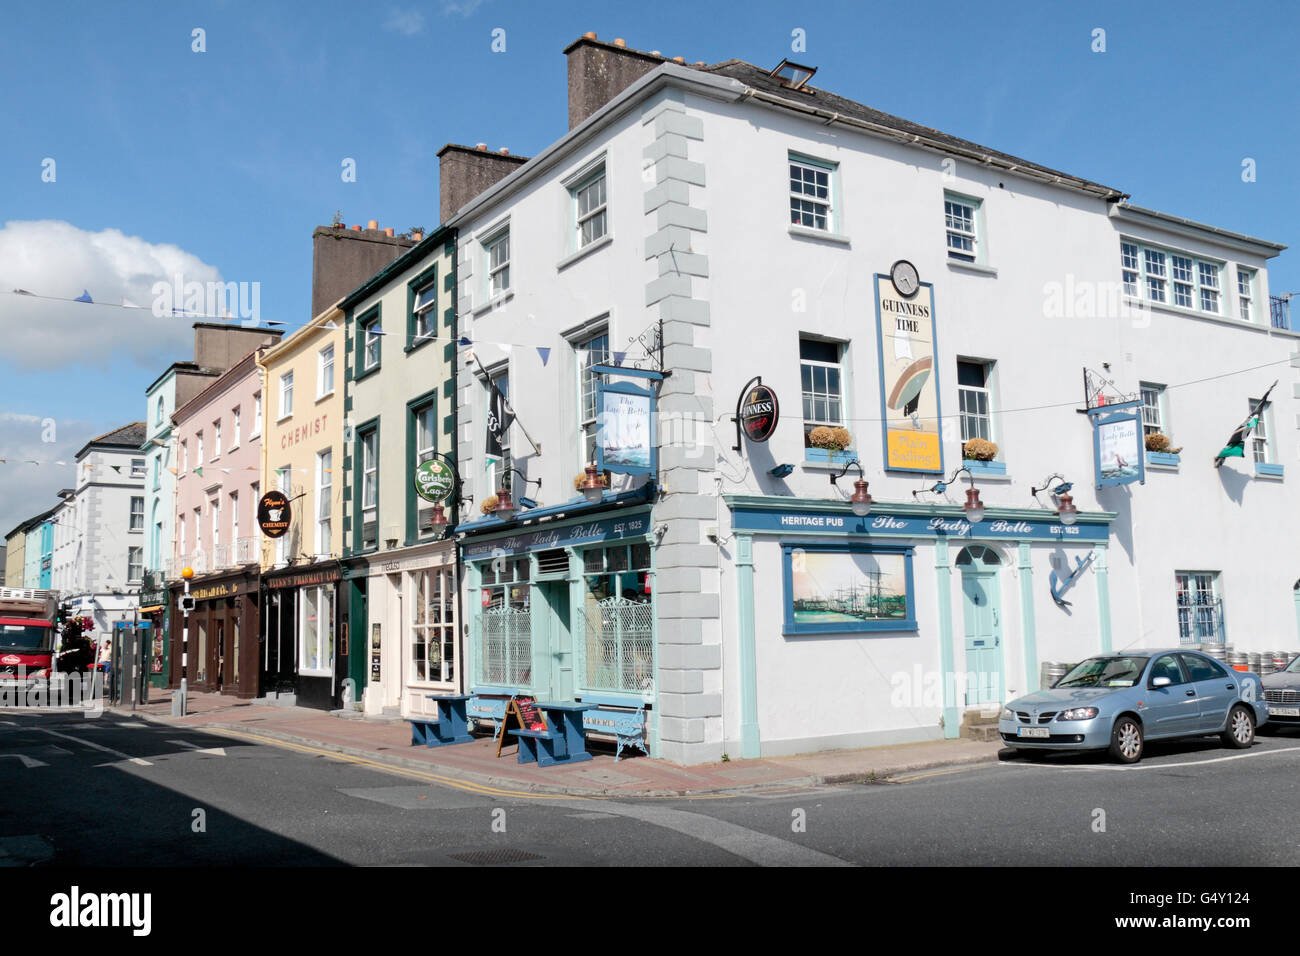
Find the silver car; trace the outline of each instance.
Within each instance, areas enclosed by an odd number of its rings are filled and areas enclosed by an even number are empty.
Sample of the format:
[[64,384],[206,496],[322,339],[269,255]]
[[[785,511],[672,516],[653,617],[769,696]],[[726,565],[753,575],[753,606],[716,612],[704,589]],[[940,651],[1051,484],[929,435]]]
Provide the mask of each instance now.
[[1259,677],[1253,673],[1227,670],[1221,663],[1201,653],[1177,648],[1129,651],[1092,657],[1074,666],[1050,688],[1010,701],[1001,712],[998,729],[1003,743],[1020,753],[1066,750],[1107,750],[1120,763],[1136,763],[1142,756],[1145,741],[1219,734],[1226,745],[1244,749],[1253,745],[1256,727],[1269,719],[1269,708],[1263,699]]
[[1280,725],[1300,725],[1300,657],[1296,657],[1281,671],[1264,676],[1261,681],[1263,688],[1263,695],[1269,707],[1270,719]]

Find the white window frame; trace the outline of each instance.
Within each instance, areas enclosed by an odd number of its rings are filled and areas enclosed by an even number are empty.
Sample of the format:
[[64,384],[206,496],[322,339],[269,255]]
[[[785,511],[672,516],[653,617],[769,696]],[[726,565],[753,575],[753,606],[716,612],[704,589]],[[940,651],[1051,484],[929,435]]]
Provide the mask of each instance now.
[[[298,606],[297,610],[299,650],[299,674],[309,676],[333,676],[337,650],[336,594],[332,585],[303,587],[297,591]],[[308,650],[314,647],[318,652],[324,650],[324,638],[328,635],[328,661],[322,666],[320,653],[314,660],[315,666],[310,663],[313,659]],[[308,619],[308,606],[314,596],[316,609],[316,619],[314,623]],[[322,606],[328,607],[327,613],[322,613]]]
[[[1188,620],[1189,636],[1193,639],[1187,643],[1201,643],[1195,639],[1203,632],[1198,629],[1196,616],[1190,609],[1201,607],[1210,607],[1221,613],[1220,572],[1205,570],[1175,570],[1175,601],[1181,642],[1183,623],[1181,613],[1184,608],[1189,609]],[[1210,618],[1218,624],[1219,636],[1226,640],[1226,628],[1221,615],[1210,614]],[[1209,595],[1203,600],[1192,599],[1186,604],[1179,604],[1178,596],[1184,593],[1191,595]]]
[[[416,344],[437,337],[438,278],[435,277],[415,290],[412,308],[412,313],[415,319],[413,333],[412,348]],[[426,300],[424,297],[426,292],[431,293]]]
[[131,459],[130,470],[130,474],[131,478],[145,478],[147,474],[146,459]]
[[213,421],[213,445],[212,456],[210,460],[215,461],[221,456],[221,450],[222,424],[220,420]]
[[[412,409],[415,443],[415,462],[417,466],[435,457],[437,441],[436,402],[431,399],[425,404]],[[416,538],[432,536],[433,530],[425,528],[425,516],[431,513],[435,505],[416,494],[415,498],[416,516]],[[427,444],[422,438],[423,425],[421,421],[428,415]],[[503,452],[506,448],[508,443],[503,443]]]
[[127,577],[129,582],[137,582],[141,581],[143,577],[144,551],[143,546],[130,546],[128,549],[128,564]]
[[1139,393],[1142,399],[1141,416],[1144,437],[1149,434],[1158,433],[1169,436],[1166,411],[1167,394],[1165,385],[1143,381],[1139,383]]
[[293,410],[294,372],[290,370],[279,376],[279,409],[277,421],[282,421],[292,416]]
[[[379,460],[378,429],[372,427],[360,436],[362,465],[361,528],[362,550],[368,550],[365,540],[365,525],[372,522],[375,526],[374,548],[379,547],[379,534],[377,508],[379,472]],[[371,521],[367,522],[367,515],[371,517]]]
[[[220,545],[221,536],[220,534],[221,504],[220,499],[219,495],[210,499],[211,533],[211,539],[213,558],[215,562],[216,552]],[[209,566],[215,567],[215,563]]]
[[[835,341],[819,339],[814,336],[801,335],[799,339],[800,347],[798,354],[800,373],[801,415],[804,427],[805,448],[811,447],[808,438],[813,428],[822,426],[831,427],[846,427],[847,415],[847,388],[845,364],[846,343]],[[816,387],[816,370],[820,369],[834,370],[838,373],[838,420],[829,416],[832,394],[829,383],[829,370],[826,375],[827,383],[822,400],[826,401],[828,416],[824,419],[807,416],[808,402],[812,402],[811,409],[815,414],[819,393]],[[838,350],[839,361],[833,362],[802,358],[802,344],[805,340],[834,346]],[[804,368],[810,369],[811,386],[805,389]]]
[[[790,226],[829,234],[836,232],[836,217],[838,203],[837,182],[838,164],[791,151],[787,157],[787,218]],[[825,175],[825,198],[817,194],[822,185],[818,180],[819,175]],[[823,225],[816,224],[819,217],[825,221]],[[795,186],[797,170],[799,189]],[[811,224],[803,220],[810,217]]]
[[[996,442],[994,423],[995,419],[993,393],[990,383],[993,363],[983,360],[968,358],[959,358],[958,362],[981,367],[984,386],[971,386],[958,383],[959,408],[961,439],[963,443],[975,438]],[[983,411],[968,412],[966,400],[968,396],[975,399],[977,403],[982,399]],[[969,434],[968,421],[983,422],[985,434]]]
[[[291,493],[292,481],[291,475],[292,471],[290,467],[284,466],[277,469],[275,474],[277,489],[288,498],[292,497]],[[275,564],[282,566],[288,563],[288,541],[289,535],[285,534],[275,539]]]
[[[605,163],[601,163],[570,187],[576,248],[581,250],[601,240],[609,234],[608,208],[608,182]],[[599,185],[599,201],[593,201],[584,213],[582,207],[584,194],[594,189]],[[590,237],[586,236],[588,224],[593,224]],[[598,224],[599,232],[595,232]]]
[[[1271,464],[1275,463],[1271,438],[1270,420],[1271,402],[1266,402],[1258,413],[1258,422],[1249,437],[1251,460],[1256,464]],[[1258,403],[1258,399],[1249,399],[1248,412],[1253,410]]]
[[228,450],[232,451],[240,446],[241,438],[241,406],[235,406],[232,410],[232,441]]
[[157,402],[155,425],[160,427],[164,422],[164,399],[160,396]]
[[[1223,315],[1222,283],[1226,264],[1181,250],[1149,244],[1129,237],[1121,237],[1121,276],[1125,295],[1172,308],[1212,315]],[[1189,277],[1186,267],[1189,263],[1192,268]]]
[[229,494],[229,503],[231,518],[231,534],[230,539],[232,550],[232,559],[237,558],[237,554],[233,552],[238,548],[239,532],[238,502],[239,500],[238,491],[231,491]]
[[[613,359],[610,349],[611,334],[609,325],[589,330],[582,338],[572,343],[575,351],[586,351],[586,357],[577,361],[577,397],[580,470],[595,459],[596,428],[600,410],[598,406],[600,377],[590,372],[592,365],[607,364]],[[593,349],[592,345],[604,340],[601,349]],[[593,360],[593,351],[602,357]],[[588,404],[592,412],[588,416]]]
[[1239,305],[1239,314],[1242,321],[1247,322],[1254,322],[1253,299],[1253,290],[1256,271],[1237,264],[1236,268]]
[[254,393],[254,418],[249,436],[251,440],[261,435],[263,423],[263,393],[259,391]]
[[[129,522],[129,530],[132,532],[143,532],[144,528],[144,520],[145,500],[143,496],[132,496],[130,499]],[[136,507],[137,501],[139,505],[138,513]],[[137,528],[137,514],[138,514],[139,524]]]
[[199,430],[196,434],[196,440],[197,444],[196,451],[196,468],[201,468],[204,461],[203,448],[203,432]]
[[177,516],[178,520],[178,527],[179,555],[183,556],[186,554],[187,534],[187,527],[186,516],[182,513]]
[[332,517],[332,447],[316,452],[316,469],[315,495],[316,499],[315,534],[315,553],[318,558],[328,558],[331,553]]
[[[454,566],[448,565],[417,570],[409,575],[411,591],[411,615],[407,623],[411,637],[409,644],[411,656],[409,662],[410,683],[421,686],[454,686],[457,680],[456,611],[456,579]],[[438,675],[432,676],[430,644],[437,645]],[[434,581],[438,584],[438,603],[434,602]],[[421,582],[424,583],[422,602]],[[421,674],[420,663],[425,665]]]
[[[504,227],[497,229],[481,241],[483,251],[484,273],[486,281],[486,291],[489,301],[511,291],[511,267],[510,228],[508,222]],[[493,257],[497,249],[504,245],[504,255],[493,265]]]
[[183,474],[188,471],[188,445],[187,441],[183,440],[180,442],[181,456],[181,473]]
[[331,343],[318,351],[317,400],[322,399],[334,393],[334,345]]
[[[982,200],[954,193],[944,192],[944,214],[947,256],[950,260],[969,263],[978,263],[982,261],[981,225]],[[969,216],[961,215],[960,222],[954,215],[967,212]],[[969,243],[969,248],[964,247],[961,243]],[[964,222],[969,219],[969,226]],[[959,244],[955,247],[954,240]]]

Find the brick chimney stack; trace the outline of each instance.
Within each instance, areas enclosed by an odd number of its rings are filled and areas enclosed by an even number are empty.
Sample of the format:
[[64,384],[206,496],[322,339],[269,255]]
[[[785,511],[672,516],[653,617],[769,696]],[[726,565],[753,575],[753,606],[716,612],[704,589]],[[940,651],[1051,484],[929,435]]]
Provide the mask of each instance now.
[[354,224],[350,229],[344,224],[316,227],[313,234],[312,316],[316,316],[344,295],[353,291],[415,244],[415,239],[395,235],[392,228],[380,230],[377,220],[370,220],[365,228]]
[[611,43],[599,41],[594,32],[588,32],[563,50],[567,58],[569,129],[575,128],[615,97],[620,92],[668,60],[656,51],[647,53],[628,48],[623,38],[617,38]]
[[449,144],[438,150],[440,198],[440,221],[445,223],[461,208],[480,194],[513,172],[528,161],[528,157],[511,155],[505,147],[495,152],[489,151],[486,144],[480,143],[473,147]]

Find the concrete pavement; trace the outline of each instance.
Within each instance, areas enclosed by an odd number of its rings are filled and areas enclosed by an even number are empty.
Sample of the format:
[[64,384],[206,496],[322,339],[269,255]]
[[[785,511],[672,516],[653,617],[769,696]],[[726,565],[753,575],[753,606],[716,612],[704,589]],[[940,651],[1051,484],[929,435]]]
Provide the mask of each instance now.
[[496,742],[486,735],[466,744],[435,748],[411,745],[410,724],[340,717],[323,711],[245,701],[216,694],[190,694],[186,718],[171,718],[170,692],[162,691],[162,697],[140,708],[117,710],[146,720],[239,738],[250,738],[347,755],[397,767],[432,772],[479,785],[530,792],[584,796],[684,796],[754,789],[792,789],[826,784],[882,781],[903,772],[995,761],[1001,745],[962,739],[810,754],[801,756],[728,761],[685,768],[639,755],[614,761],[612,745],[605,751],[597,741],[592,748],[594,759],[580,764],[545,768],[516,762],[516,745],[508,740],[498,759]]

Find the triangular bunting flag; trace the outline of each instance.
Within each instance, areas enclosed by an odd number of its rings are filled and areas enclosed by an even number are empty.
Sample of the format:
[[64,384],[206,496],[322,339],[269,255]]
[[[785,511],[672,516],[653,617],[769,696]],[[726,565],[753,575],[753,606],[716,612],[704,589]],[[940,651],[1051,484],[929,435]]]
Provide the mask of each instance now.
[[195,474],[199,476],[203,476],[203,471],[202,467],[197,467],[193,469]]
[[472,345],[471,340],[465,336],[460,336],[457,342],[458,346],[468,346]]
[[613,365],[616,367],[621,367],[625,358],[626,358],[627,352],[613,352]]
[[82,295],[76,298],[74,301],[93,304],[93,300],[87,290],[83,290]]
[[546,347],[536,347],[544,368],[547,364],[552,349]]

